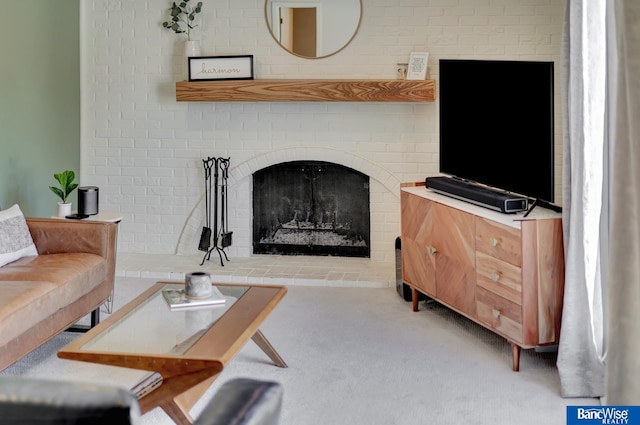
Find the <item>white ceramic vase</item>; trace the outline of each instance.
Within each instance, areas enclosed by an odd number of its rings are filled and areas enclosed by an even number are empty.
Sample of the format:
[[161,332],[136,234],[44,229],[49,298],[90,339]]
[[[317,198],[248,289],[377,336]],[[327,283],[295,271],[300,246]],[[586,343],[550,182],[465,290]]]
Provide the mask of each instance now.
[[201,51],[199,42],[195,40],[189,40],[184,42],[184,48],[183,73],[184,79],[188,81],[189,79],[189,62],[188,57],[196,57],[200,56]]
[[209,298],[212,294],[212,284],[210,274],[205,272],[192,272],[185,275],[185,295],[187,298],[200,299]]
[[57,216],[63,218],[71,214],[71,211],[72,203],[69,202],[65,203],[62,202],[58,202],[57,207]]

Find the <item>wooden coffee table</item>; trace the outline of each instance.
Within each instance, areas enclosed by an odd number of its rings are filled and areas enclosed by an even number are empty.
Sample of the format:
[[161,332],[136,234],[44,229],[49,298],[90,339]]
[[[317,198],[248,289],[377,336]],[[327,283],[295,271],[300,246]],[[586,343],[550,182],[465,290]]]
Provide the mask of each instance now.
[[58,352],[58,357],[68,359],[149,371],[160,375],[162,380],[153,385],[158,387],[140,397],[140,407],[143,414],[159,406],[179,425],[193,422],[188,412],[229,362],[248,340],[252,339],[278,367],[288,367],[258,328],[287,292],[285,286],[214,284],[228,298],[224,306],[171,311],[162,296],[162,289],[184,287],[182,282],[158,282],[105,320]]

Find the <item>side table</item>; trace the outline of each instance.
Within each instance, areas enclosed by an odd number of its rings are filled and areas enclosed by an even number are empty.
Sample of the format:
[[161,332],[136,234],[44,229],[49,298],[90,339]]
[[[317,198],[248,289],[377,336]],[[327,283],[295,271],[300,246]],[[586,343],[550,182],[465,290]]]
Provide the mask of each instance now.
[[[88,216],[88,217],[77,220],[98,221],[119,223],[123,220],[123,216],[120,212],[112,211],[101,211],[97,214]],[[107,299],[104,304],[108,314],[112,314],[113,310],[113,301],[114,295],[113,290],[111,294]],[[61,217],[55,216],[50,217],[53,218],[69,220],[75,220],[77,219],[68,219]],[[116,230],[116,242],[117,240],[117,228]],[[71,213],[75,213],[78,211],[74,211]],[[116,250],[117,248],[117,242],[116,244]]]
[[123,215],[119,212],[111,211],[102,211],[97,214],[89,216],[81,220],[99,221],[119,223],[123,219]]
[[[93,215],[81,220],[87,220],[109,222],[121,223],[123,216],[121,213],[113,211],[102,211],[95,215]],[[114,294],[113,289],[111,294],[105,302],[105,306],[107,313],[112,314],[113,310],[113,306]],[[117,230],[116,232],[116,251],[117,249]]]
[[[88,216],[79,220],[99,221],[106,222],[112,222],[119,223],[123,219],[123,215],[119,212],[111,211],[102,211],[97,214]],[[61,219],[65,219],[67,218],[55,216],[51,216],[51,218]],[[78,212],[76,211],[72,211],[72,215]]]

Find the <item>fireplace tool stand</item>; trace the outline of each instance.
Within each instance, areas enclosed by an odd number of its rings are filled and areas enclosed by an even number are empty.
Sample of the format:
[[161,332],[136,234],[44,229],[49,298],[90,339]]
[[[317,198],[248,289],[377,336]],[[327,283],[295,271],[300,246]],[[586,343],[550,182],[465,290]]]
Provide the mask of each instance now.
[[[205,252],[204,256],[200,265],[202,266],[206,260],[210,260],[211,254],[214,250],[218,253],[220,260],[221,266],[224,266],[223,256],[226,261],[230,261],[224,249],[232,244],[232,232],[229,232],[227,226],[228,204],[227,193],[228,171],[230,158],[222,158],[208,157],[203,163],[205,174],[205,226],[203,227],[200,241],[198,249]],[[210,228],[213,215],[213,229]],[[217,226],[220,221],[220,227]]]

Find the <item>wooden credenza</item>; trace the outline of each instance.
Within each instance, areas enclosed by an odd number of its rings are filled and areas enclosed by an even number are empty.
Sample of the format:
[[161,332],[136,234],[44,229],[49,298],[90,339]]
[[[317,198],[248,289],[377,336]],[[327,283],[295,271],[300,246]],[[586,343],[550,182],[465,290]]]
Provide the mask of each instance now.
[[564,258],[561,214],[537,206],[526,219],[522,214],[504,214],[439,194],[425,188],[423,183],[402,185],[401,197],[402,279],[412,288],[414,312],[418,310],[418,291],[430,297],[507,339],[511,343],[514,372],[519,370],[520,350],[558,343],[559,339],[564,288]]

